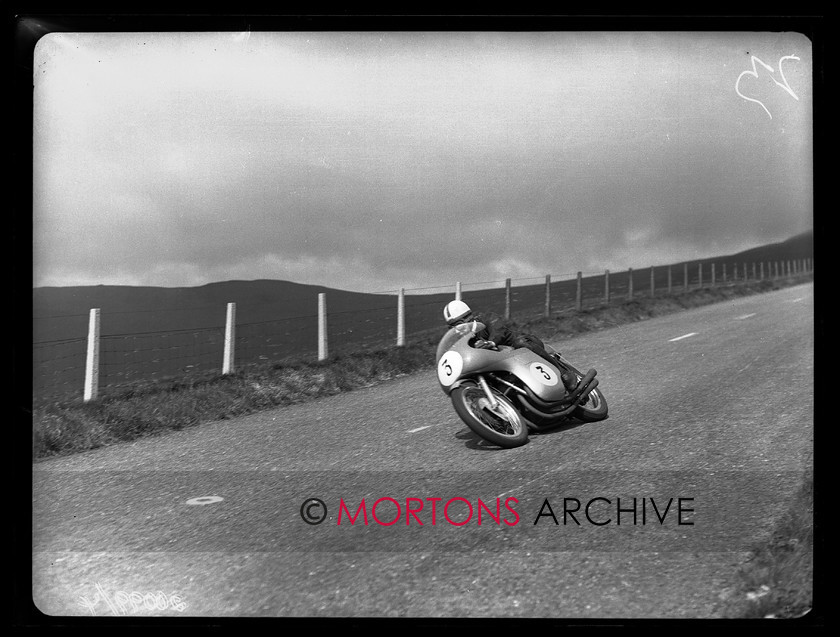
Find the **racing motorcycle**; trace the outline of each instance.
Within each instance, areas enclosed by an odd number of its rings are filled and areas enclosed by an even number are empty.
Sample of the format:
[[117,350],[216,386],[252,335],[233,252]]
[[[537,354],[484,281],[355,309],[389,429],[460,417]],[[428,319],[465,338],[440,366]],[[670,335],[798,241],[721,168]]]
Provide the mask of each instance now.
[[[516,447],[527,443],[529,432],[548,429],[572,418],[587,422],[601,421],[608,417],[607,403],[598,386],[595,368],[583,374],[557,352],[552,353],[555,363],[550,363],[527,348],[515,348],[508,346],[478,347],[476,332],[484,327],[481,323],[473,321],[452,327],[442,338],[437,349],[437,375],[442,390],[451,398],[455,411],[473,432],[488,441],[505,448]],[[569,392],[560,378],[563,372],[571,372],[578,384]]]

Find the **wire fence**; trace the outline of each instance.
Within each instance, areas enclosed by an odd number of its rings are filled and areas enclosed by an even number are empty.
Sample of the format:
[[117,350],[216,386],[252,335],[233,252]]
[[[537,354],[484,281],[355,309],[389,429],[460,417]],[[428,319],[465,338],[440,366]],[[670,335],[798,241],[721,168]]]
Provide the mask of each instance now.
[[[478,311],[490,311],[519,321],[598,307],[637,298],[680,293],[701,288],[783,277],[812,272],[812,259],[793,261],[753,263],[733,262],[700,262],[617,272],[577,273],[402,290],[404,310],[400,326],[399,291],[375,295],[359,295],[366,300],[363,308],[328,308],[325,332],[332,354],[396,344],[401,328],[408,343],[417,334],[442,327],[442,305],[458,295]],[[98,340],[98,387],[105,390],[139,382],[181,379],[221,372],[226,329],[223,308],[198,308],[189,312],[183,308],[147,310],[129,314],[132,320],[166,322],[191,316],[218,317],[216,325],[144,332],[102,334]],[[312,292],[311,313],[271,320],[248,320],[252,316],[263,314],[255,308],[238,308],[234,342],[235,366],[291,360],[316,359],[319,354],[319,317],[316,292]],[[78,330],[78,337],[38,340],[38,335],[51,333],[49,328],[36,329],[33,347],[33,400],[80,396],[85,385],[88,356],[87,315],[69,314],[35,317],[37,321],[64,321],[66,329]],[[118,312],[103,316],[103,323],[121,324]]]

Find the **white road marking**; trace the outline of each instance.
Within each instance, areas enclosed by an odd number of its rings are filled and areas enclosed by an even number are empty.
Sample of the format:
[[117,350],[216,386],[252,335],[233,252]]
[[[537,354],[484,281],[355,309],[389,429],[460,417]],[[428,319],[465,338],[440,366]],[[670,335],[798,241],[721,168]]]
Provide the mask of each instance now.
[[756,313],[751,313],[749,314],[748,314],[737,317],[736,318],[735,320],[743,320],[752,317],[756,315]]
[[218,496],[204,496],[191,499],[186,501],[186,505],[196,506],[200,506],[214,503],[218,502],[223,501],[223,498]]
[[698,334],[693,332],[671,339],[669,339],[669,342],[673,342],[687,338],[695,335]]
[[789,302],[793,303],[798,302],[802,300],[802,297],[798,297],[798,298],[788,301]]
[[413,433],[418,432],[425,429],[432,427],[432,425],[427,425],[429,426],[424,426],[414,429],[408,431],[408,433]]

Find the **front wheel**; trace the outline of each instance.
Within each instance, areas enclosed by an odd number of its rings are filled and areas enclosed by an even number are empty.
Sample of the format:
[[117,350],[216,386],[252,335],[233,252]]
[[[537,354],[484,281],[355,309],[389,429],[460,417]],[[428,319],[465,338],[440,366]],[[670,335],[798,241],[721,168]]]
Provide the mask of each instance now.
[[495,388],[489,388],[496,400],[496,407],[492,408],[487,397],[482,389],[474,383],[465,383],[453,390],[451,396],[454,407],[459,416],[475,434],[506,449],[524,445],[528,439],[528,430],[520,415],[509,400]]

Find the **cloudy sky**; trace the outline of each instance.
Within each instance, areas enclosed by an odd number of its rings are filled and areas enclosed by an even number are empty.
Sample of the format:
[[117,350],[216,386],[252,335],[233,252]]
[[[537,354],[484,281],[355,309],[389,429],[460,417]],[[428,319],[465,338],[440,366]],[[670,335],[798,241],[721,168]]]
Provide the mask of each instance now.
[[398,32],[54,33],[39,40],[34,57],[34,286],[103,284],[189,286],[234,279],[281,279],[367,292],[567,274],[641,267],[722,254],[785,239],[812,227],[813,202],[812,45],[798,33]]

